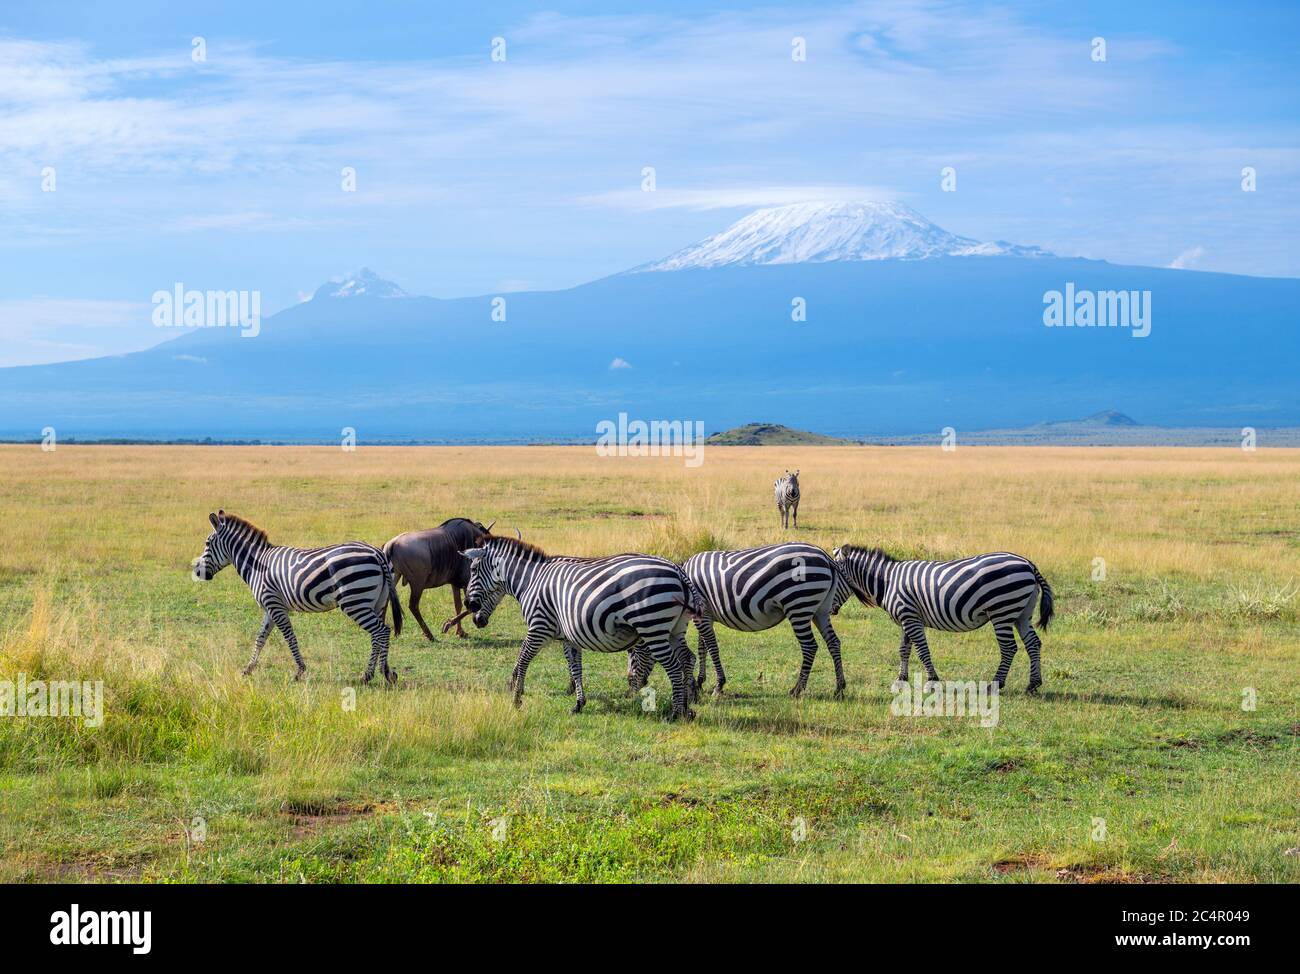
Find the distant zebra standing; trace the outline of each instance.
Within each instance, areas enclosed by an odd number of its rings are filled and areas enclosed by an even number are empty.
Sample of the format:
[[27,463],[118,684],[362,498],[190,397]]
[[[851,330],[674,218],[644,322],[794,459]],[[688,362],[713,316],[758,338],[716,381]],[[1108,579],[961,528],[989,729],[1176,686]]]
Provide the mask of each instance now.
[[[838,637],[831,624],[831,617],[852,594],[848,580],[827,553],[815,545],[795,542],[731,551],[707,551],[694,554],[683,563],[683,570],[696,590],[703,611],[694,617],[699,636],[699,671],[695,688],[704,687],[706,659],[712,657],[716,676],[715,695],[720,694],[726,681],[712,622],[743,632],[765,631],[788,619],[801,646],[802,660],[799,676],[789,695],[797,697],[805,690],[818,647],[812,628],[815,623],[831,655],[835,668],[836,698],[841,698],[846,686]],[[643,685],[649,669],[644,660],[634,662],[634,688]]]
[[953,561],[898,561],[881,550],[846,545],[834,551],[837,563],[844,569],[856,595],[867,605],[882,607],[902,630],[899,681],[907,681],[911,646],[915,646],[930,681],[939,681],[925,640],[925,628],[962,632],[972,631],[992,622],[1002,657],[995,677],[999,687],[1003,688],[1017,648],[1014,633],[1018,630],[1031,662],[1027,693],[1035,694],[1042,682],[1040,663],[1041,641],[1031,624],[1035,600],[1041,595],[1039,627],[1046,630],[1054,613],[1053,591],[1036,567],[1024,557],[1004,552],[980,555]]
[[493,536],[480,546],[463,552],[472,562],[466,602],[476,625],[483,628],[506,593],[519,602],[527,630],[509,683],[517,706],[521,703],[528,664],[548,640],[562,641],[577,699],[572,712],[580,712],[586,701],[582,680],[582,651],[623,652],[643,641],[649,657],[666,668],[672,687],[672,719],[696,716],[688,706],[690,675],[684,634],[694,605],[689,582],[680,567],[662,558],[637,553],[598,558],[554,557],[521,540]]
[[789,528],[790,514],[793,514],[794,527],[798,527],[797,516],[801,494],[798,479],[800,470],[796,469],[792,474],[787,468],[784,475],[774,482],[775,503],[782,520],[782,528]]
[[378,663],[388,683],[396,683],[398,673],[388,665],[390,631],[385,622],[385,605],[392,605],[394,634],[401,633],[402,615],[390,564],[380,550],[364,542],[349,542],[324,548],[302,549],[270,545],[265,531],[241,517],[221,511],[209,515],[213,529],[194,568],[194,578],[209,582],[224,566],[232,564],[265,613],[252,656],[242,673],[250,675],[259,663],[260,654],[273,624],[282,632],[297,666],[295,681],[300,679],[306,670],[289,617],[290,612],[321,612],[336,607],[370,634],[372,650],[362,681],[370,682]]

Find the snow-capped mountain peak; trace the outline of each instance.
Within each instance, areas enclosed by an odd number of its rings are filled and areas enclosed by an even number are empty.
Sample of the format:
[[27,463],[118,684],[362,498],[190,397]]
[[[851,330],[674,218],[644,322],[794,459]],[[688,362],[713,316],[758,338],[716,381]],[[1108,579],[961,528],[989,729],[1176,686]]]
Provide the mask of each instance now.
[[986,243],[949,233],[904,204],[890,201],[857,201],[853,202],[807,202],[757,210],[721,232],[664,259],[638,267],[635,271],[666,271],[739,265],[814,263],[835,261],[914,260],[945,256],[1052,256],[1036,247],[1024,247],[1002,242]]
[[312,300],[326,298],[374,297],[387,298],[408,297],[407,293],[395,283],[382,279],[371,270],[363,267],[354,274],[349,275],[342,281],[330,280],[316,289]]

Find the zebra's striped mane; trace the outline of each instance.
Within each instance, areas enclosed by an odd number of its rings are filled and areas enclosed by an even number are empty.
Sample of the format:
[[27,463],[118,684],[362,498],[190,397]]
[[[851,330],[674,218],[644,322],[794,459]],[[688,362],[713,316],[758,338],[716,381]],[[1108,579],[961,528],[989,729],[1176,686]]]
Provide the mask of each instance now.
[[539,547],[528,542],[508,537],[496,536],[491,536],[491,541],[498,541],[504,543],[512,550],[520,552],[526,560],[531,561],[547,560],[550,556]]
[[246,529],[250,539],[260,544],[270,544],[266,531],[262,529],[247,519],[237,515],[226,512],[222,516],[222,525],[229,524]]
[[894,563],[898,560],[879,547],[867,547],[848,544],[841,546],[840,550],[846,555],[876,555],[880,561],[887,563]]

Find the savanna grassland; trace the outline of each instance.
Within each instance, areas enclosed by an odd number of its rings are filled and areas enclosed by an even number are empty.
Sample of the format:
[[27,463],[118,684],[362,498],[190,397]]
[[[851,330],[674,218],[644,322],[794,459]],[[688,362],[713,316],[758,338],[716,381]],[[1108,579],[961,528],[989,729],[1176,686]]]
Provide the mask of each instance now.
[[[1212,449],[904,448],[710,448],[696,470],[677,458],[598,458],[590,448],[59,447],[0,446],[0,679],[103,680],[106,716],[101,728],[62,718],[0,718],[0,878],[11,880],[279,881],[1295,881],[1300,878],[1297,751],[1300,691],[1300,451]],[[505,685],[522,633],[517,605],[508,600],[488,629],[427,644],[411,621],[393,648],[399,686],[358,685],[369,641],[339,613],[294,617],[309,676],[295,685],[286,646],[273,634],[254,677],[241,677],[261,615],[231,569],[204,585],[189,576],[218,506],[253,518],[279,543],[309,546],[350,539],[382,541],[455,515],[492,520],[555,553],[655,552],[679,559],[700,548],[746,546],[796,535],[828,547],[848,541],[882,544],[901,556],[947,557],[1006,548],[1033,558],[1057,591],[1058,619],[1044,636],[1043,695],[1026,698],[1027,657],[1018,655],[994,728],[970,718],[891,716],[898,634],[884,615],[854,602],[837,617],[850,688],[837,702],[827,653],[820,653],[804,700],[788,698],[800,657],[788,626],[753,636],[718,630],[730,681],[723,699],[701,701],[694,724],[671,724],[627,694],[622,657],[587,657],[587,711],[571,716],[562,654],[555,644],[534,661],[522,710],[513,709]],[[936,664],[945,679],[989,679],[998,661],[992,632],[931,635]],[[798,533],[781,533],[770,486],[783,468],[801,468],[804,496]],[[449,590],[426,594],[422,610],[432,624],[451,614]]]

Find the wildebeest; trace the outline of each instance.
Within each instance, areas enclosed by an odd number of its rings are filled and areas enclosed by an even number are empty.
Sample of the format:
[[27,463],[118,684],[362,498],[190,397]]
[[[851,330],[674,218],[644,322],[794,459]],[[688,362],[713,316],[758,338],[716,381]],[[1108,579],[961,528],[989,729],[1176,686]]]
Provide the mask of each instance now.
[[456,615],[444,625],[442,630],[445,634],[454,623],[458,637],[468,638],[459,621],[466,615],[462,611],[462,595],[469,582],[470,564],[461,554],[465,549],[479,546],[490,537],[493,522],[486,526],[467,518],[452,518],[433,529],[400,534],[387,542],[382,550],[389,560],[398,581],[406,583],[410,587],[409,608],[426,638],[432,642],[435,638],[420,614],[419,603],[424,590],[451,584]]

